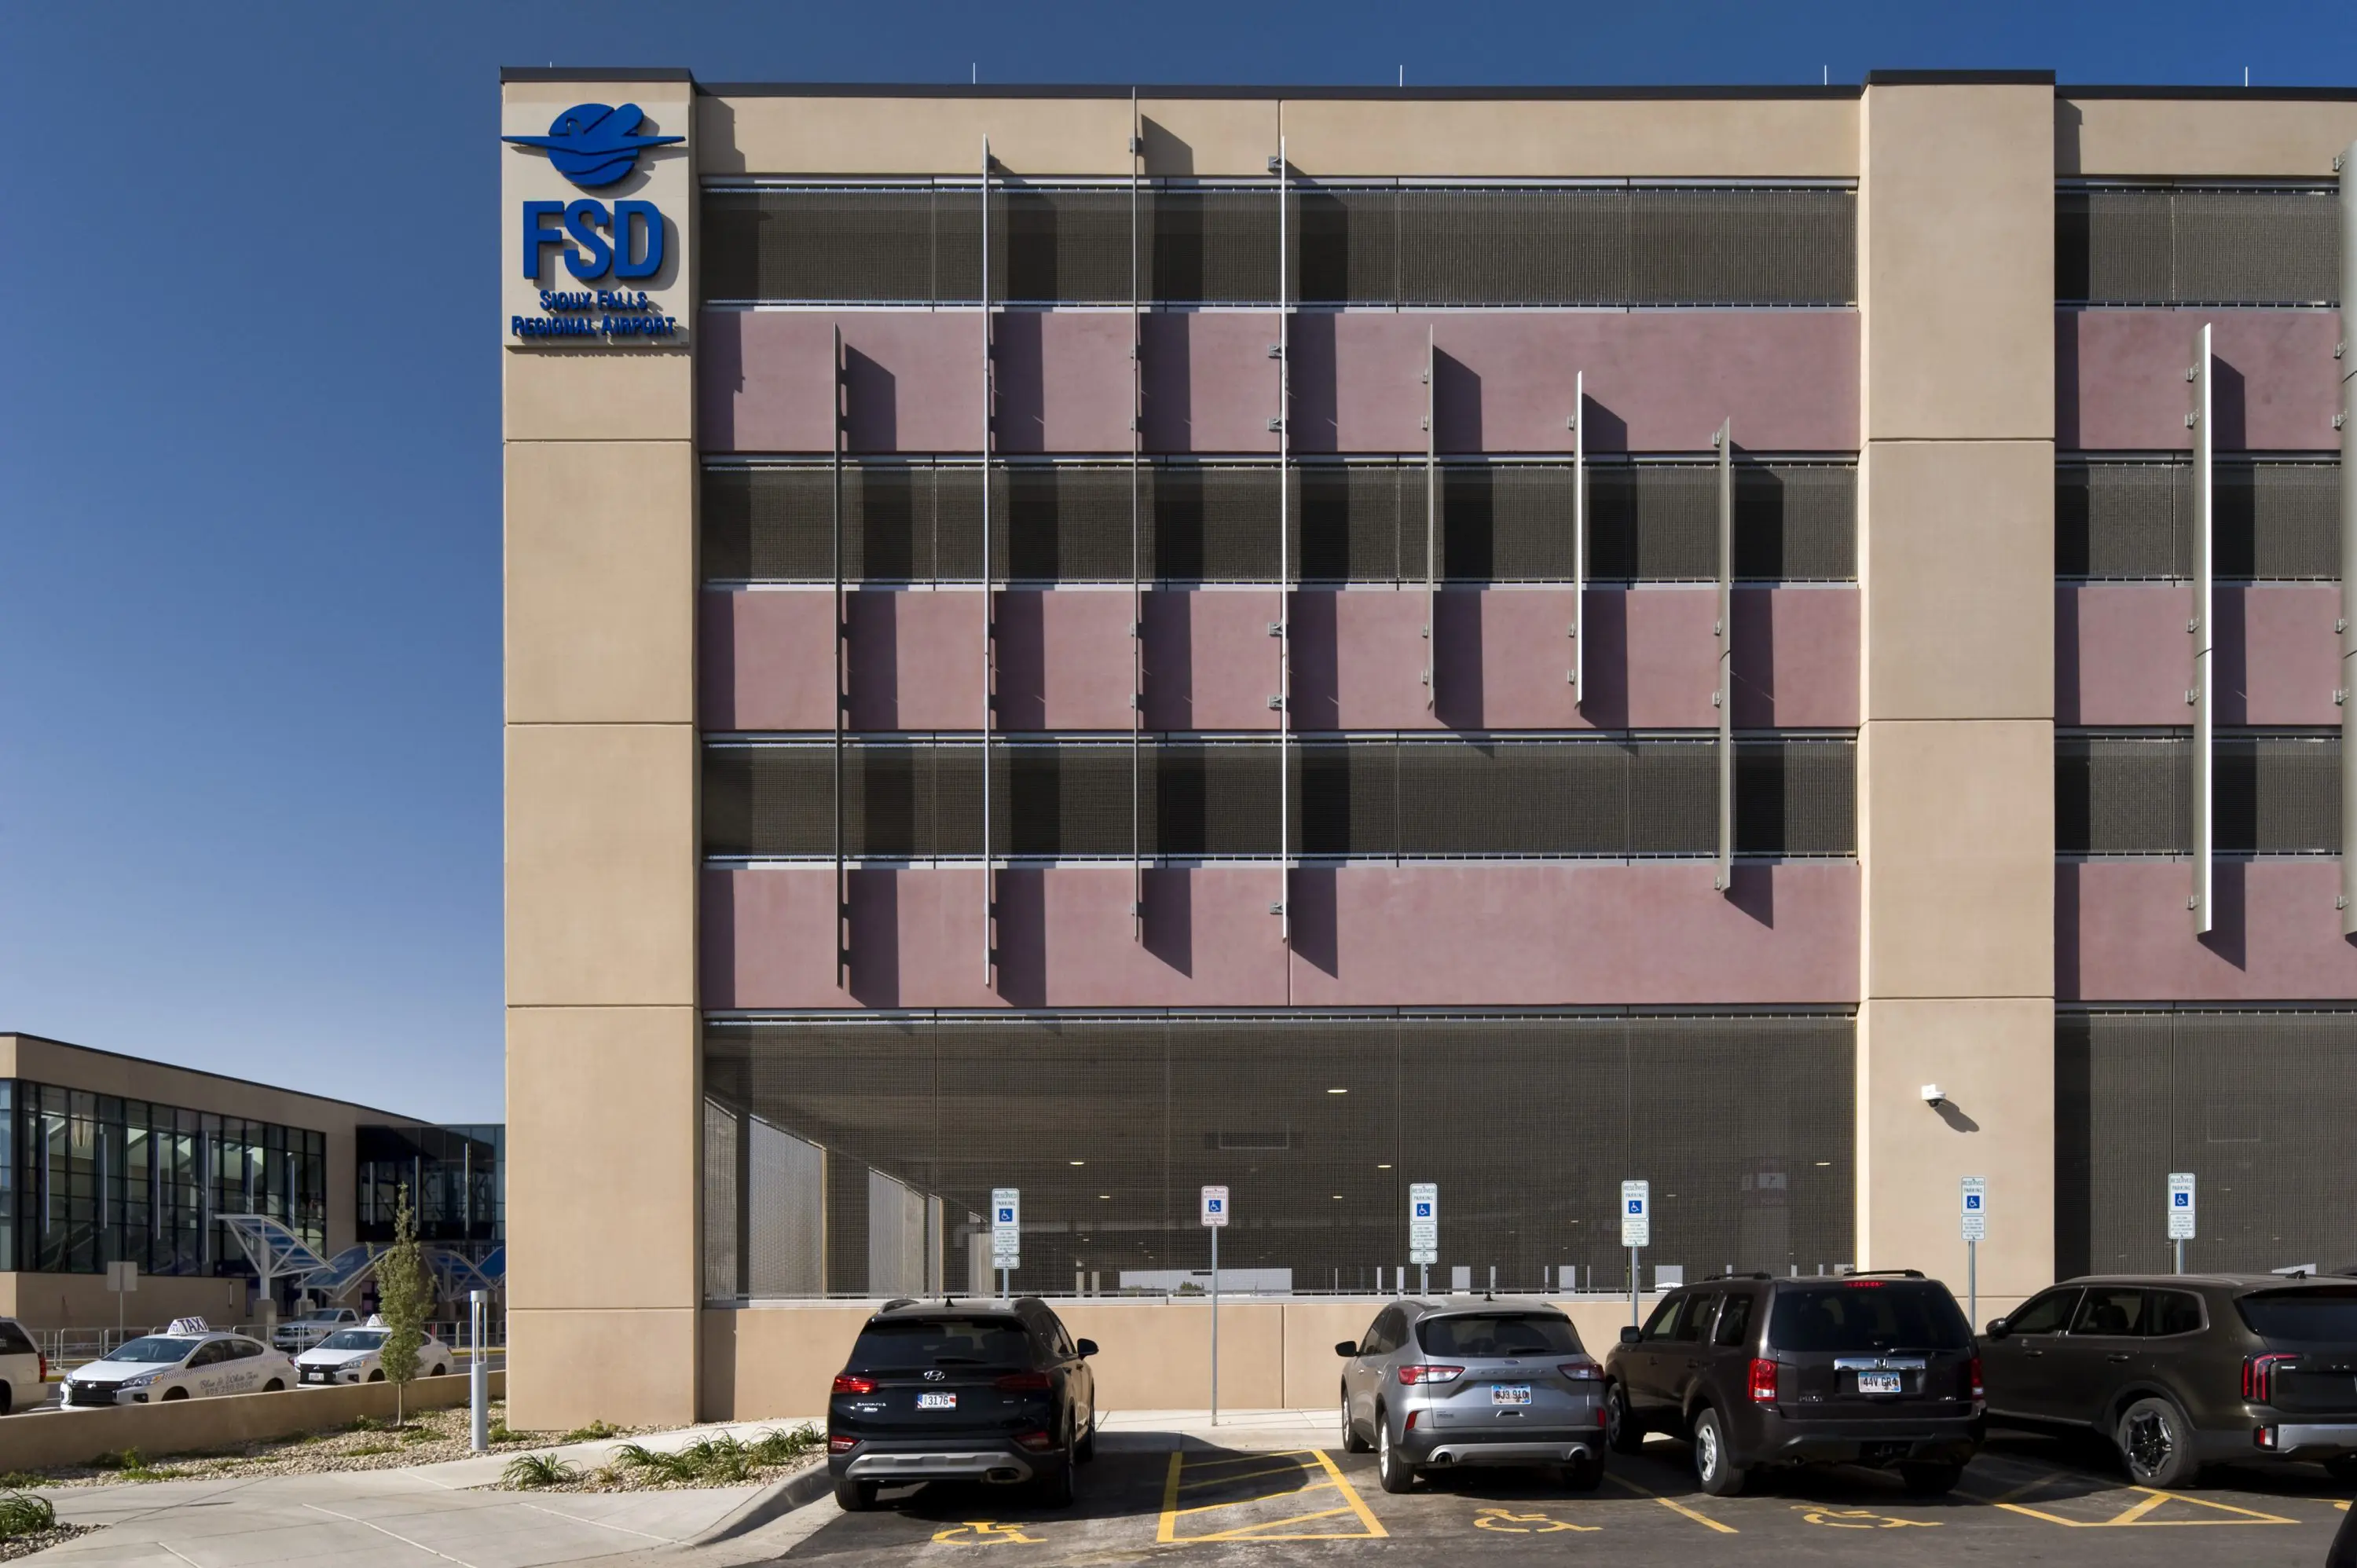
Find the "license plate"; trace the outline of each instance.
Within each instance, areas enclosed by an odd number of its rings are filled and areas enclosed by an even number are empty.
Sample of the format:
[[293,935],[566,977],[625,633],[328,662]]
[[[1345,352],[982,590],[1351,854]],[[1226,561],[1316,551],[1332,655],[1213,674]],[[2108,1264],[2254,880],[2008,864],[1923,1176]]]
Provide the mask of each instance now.
[[957,1396],[954,1392],[920,1392],[917,1396],[917,1408],[920,1410],[952,1410],[956,1407]]
[[1896,1394],[1902,1391],[1901,1375],[1896,1371],[1860,1371],[1857,1375],[1858,1392],[1862,1394]]
[[1498,1406],[1529,1406],[1533,1399],[1531,1385],[1491,1385],[1491,1404]]
[[311,1371],[304,1374],[304,1380],[307,1382],[326,1383],[328,1380],[328,1376],[326,1372]]

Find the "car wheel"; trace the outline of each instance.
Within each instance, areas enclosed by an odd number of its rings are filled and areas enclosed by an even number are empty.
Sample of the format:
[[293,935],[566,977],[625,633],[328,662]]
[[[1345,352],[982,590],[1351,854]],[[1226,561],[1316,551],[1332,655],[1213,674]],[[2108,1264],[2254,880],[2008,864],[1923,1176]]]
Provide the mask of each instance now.
[[846,1477],[836,1478],[834,1487],[834,1499],[839,1508],[846,1512],[866,1511],[874,1507],[877,1487],[874,1481],[857,1480]]
[[0,1415],[6,1415],[13,1411],[13,1387],[7,1383],[0,1382]]
[[446,1365],[436,1364],[432,1369],[431,1376],[439,1377],[447,1375],[447,1369]]
[[2357,1486],[2357,1455],[2342,1455],[2323,1460],[2323,1466],[2330,1477],[2341,1485]]
[[1953,1463],[1917,1463],[1901,1465],[1897,1468],[1904,1488],[1910,1495],[1928,1498],[1944,1496],[1953,1490],[1960,1481],[1964,1466]]
[[1096,1444],[1097,1432],[1092,1415],[1091,1423],[1086,1432],[1079,1439],[1073,1450],[1073,1456],[1076,1461],[1083,1464],[1092,1462],[1096,1456]]
[[167,1391],[160,1398],[166,1402],[188,1399],[189,1395],[185,1388],[175,1387]]
[[1747,1476],[1744,1469],[1734,1463],[1727,1440],[1723,1420],[1716,1410],[1705,1407],[1694,1420],[1693,1450],[1698,1484],[1703,1491],[1714,1497],[1729,1497],[1740,1494]]
[[285,1385],[282,1380],[273,1378],[264,1384],[263,1391],[270,1392],[284,1391]]
[[1623,1387],[1616,1382],[1608,1387],[1606,1397],[1606,1438],[1610,1450],[1624,1455],[1634,1455],[1641,1452],[1645,1434],[1643,1426],[1630,1407]]
[[1580,1492],[1591,1492],[1598,1488],[1602,1479],[1604,1467],[1600,1460],[1593,1455],[1575,1460],[1562,1466],[1562,1483],[1566,1489]]
[[1070,1508],[1074,1498],[1074,1466],[1077,1445],[1068,1417],[1064,1434],[1062,1462],[1035,1482],[1035,1497],[1039,1505],[1052,1509]]
[[1347,1453],[1366,1453],[1372,1445],[1360,1435],[1351,1416],[1347,1389],[1344,1389],[1340,1400],[1340,1421],[1343,1450]]
[[2115,1436],[2131,1478],[2139,1484],[2162,1488],[2191,1486],[2199,1467],[2189,1421],[2172,1400],[2149,1396],[2132,1402],[2121,1419]]
[[373,1383],[385,1381],[384,1375],[381,1369],[371,1372],[366,1381]]
[[1377,1470],[1380,1485],[1385,1493],[1401,1494],[1409,1492],[1415,1484],[1415,1469],[1394,1445],[1386,1412],[1379,1406],[1376,1412]]

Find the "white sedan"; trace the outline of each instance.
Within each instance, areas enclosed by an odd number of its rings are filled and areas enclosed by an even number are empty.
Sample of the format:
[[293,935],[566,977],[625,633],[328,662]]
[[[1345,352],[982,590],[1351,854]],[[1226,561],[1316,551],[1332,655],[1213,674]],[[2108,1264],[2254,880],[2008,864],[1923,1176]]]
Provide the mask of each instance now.
[[63,1380],[62,1403],[70,1409],[151,1402],[290,1389],[296,1382],[296,1369],[290,1357],[246,1336],[175,1323],[175,1331],[131,1340],[106,1357],[74,1369]]
[[[368,1326],[339,1330],[295,1359],[302,1385],[316,1386],[382,1381],[382,1349],[390,1330],[374,1319]],[[428,1333],[417,1350],[416,1376],[446,1376],[457,1362],[453,1349]]]

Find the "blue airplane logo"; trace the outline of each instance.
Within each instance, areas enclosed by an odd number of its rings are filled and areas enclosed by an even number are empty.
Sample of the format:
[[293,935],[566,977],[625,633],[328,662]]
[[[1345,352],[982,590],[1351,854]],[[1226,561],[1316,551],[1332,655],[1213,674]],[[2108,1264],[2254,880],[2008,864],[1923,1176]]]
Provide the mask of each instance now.
[[579,188],[590,190],[615,184],[632,173],[642,148],[682,142],[684,137],[634,134],[645,115],[633,102],[616,106],[585,102],[564,111],[552,122],[548,135],[504,135],[505,142],[544,149],[556,170]]

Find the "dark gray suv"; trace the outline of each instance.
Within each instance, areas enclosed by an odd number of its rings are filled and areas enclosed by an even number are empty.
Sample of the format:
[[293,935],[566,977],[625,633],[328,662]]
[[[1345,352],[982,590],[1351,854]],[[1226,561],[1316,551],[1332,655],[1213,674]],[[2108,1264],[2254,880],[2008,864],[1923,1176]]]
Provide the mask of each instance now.
[[1377,1449],[1379,1481],[1386,1492],[1406,1492],[1422,1471],[1465,1465],[1559,1466],[1573,1489],[1593,1489],[1602,1477],[1601,1368],[1586,1353],[1567,1316],[1543,1300],[1456,1298],[1399,1300],[1382,1309],[1361,1341],[1337,1343],[1336,1353],[1346,1359],[1340,1391],[1344,1447],[1351,1453]]
[[1944,1284],[1909,1271],[1829,1278],[1717,1277],[1671,1292],[1642,1327],[1626,1327],[1606,1362],[1609,1434],[1614,1451],[1636,1454],[1649,1431],[1688,1438],[1700,1486],[1714,1496],[1739,1493],[1751,1469],[1763,1466],[1840,1461],[1896,1469],[1910,1492],[1935,1496],[1953,1488],[1978,1444],[1981,1412],[1980,1370],[1968,1325]]
[[2228,1460],[2314,1459],[2343,1484],[2357,1483],[2357,1281],[2268,1276],[2157,1275],[2085,1277],[2054,1286],[1990,1324],[1980,1347],[1991,1419],[2007,1425],[2095,1430],[2116,1444],[2134,1480],[2160,1488],[2191,1484],[2203,1466]]

